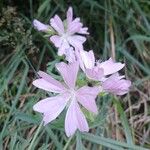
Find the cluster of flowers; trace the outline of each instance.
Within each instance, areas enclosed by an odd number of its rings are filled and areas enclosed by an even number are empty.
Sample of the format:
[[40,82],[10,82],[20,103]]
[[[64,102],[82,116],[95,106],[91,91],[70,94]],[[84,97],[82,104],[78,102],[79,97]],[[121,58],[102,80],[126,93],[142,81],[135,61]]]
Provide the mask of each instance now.
[[[80,18],[73,19],[73,11],[71,7],[70,7],[67,12],[66,20],[62,21],[58,15],[56,15],[50,19],[50,25],[46,25],[35,19],[33,22],[34,27],[38,30],[44,32],[50,36],[50,40],[55,46],[58,50],[58,55],[61,56],[63,55],[68,63],[61,62],[56,64],[56,67],[61,76],[63,77],[64,83],[62,83],[56,80],[51,76],[41,71],[38,72],[40,78],[33,81],[33,85],[39,88],[49,92],[57,93],[57,96],[47,98],[40,101],[33,106],[34,110],[43,114],[43,120],[45,125],[57,118],[60,113],[67,107],[67,111],[65,119],[65,132],[68,137],[74,134],[77,129],[81,131],[81,132],[88,131],[89,127],[85,116],[81,109],[83,106],[89,111],[95,114],[99,113],[96,104],[96,100],[95,100],[99,93],[103,92],[110,93],[117,95],[122,95],[128,92],[131,82],[128,80],[124,80],[125,76],[120,76],[117,71],[121,70],[124,66],[124,64],[116,62],[110,58],[106,61],[102,62],[95,60],[94,54],[92,50],[88,51],[88,52],[83,49],[83,44],[86,40],[85,35],[90,34],[87,32],[88,28],[87,27],[83,27],[83,25],[80,21]],[[87,78],[87,80],[94,81],[95,85],[89,86],[86,84],[82,86],[76,85],[77,76],[78,76],[79,67]]]

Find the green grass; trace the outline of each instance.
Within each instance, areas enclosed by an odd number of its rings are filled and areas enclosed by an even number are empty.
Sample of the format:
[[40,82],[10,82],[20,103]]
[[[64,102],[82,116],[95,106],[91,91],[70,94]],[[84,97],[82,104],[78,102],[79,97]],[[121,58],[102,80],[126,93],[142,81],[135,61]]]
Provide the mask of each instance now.
[[[6,1],[2,0],[0,3],[1,16],[0,21],[0,108],[0,149],[5,150],[36,149],[40,150],[57,149],[71,150],[72,149],[90,149],[94,150],[101,149],[101,150],[110,149],[120,150],[127,149],[139,150],[150,149],[150,104],[149,100],[150,76],[150,17],[150,2],[147,0],[140,1],[140,0],[85,0],[80,1],[50,0],[37,0],[36,2],[32,0],[24,1],[14,1],[16,0]],[[93,49],[96,54],[96,57],[105,60],[114,54],[117,61],[121,61],[126,63],[126,67],[123,71],[128,79],[132,80],[132,86],[131,91],[127,95],[120,97],[109,96],[105,95],[98,100],[99,114],[94,122],[90,124],[90,133],[82,133],[78,132],[72,137],[68,139],[65,134],[63,125],[64,119],[64,114],[50,124],[45,127],[40,125],[42,118],[40,114],[34,112],[32,108],[34,104],[42,98],[46,97],[46,93],[32,86],[32,81],[36,78],[38,69],[47,71],[53,75],[54,66],[57,61],[57,49],[40,33],[32,28],[32,22],[33,18],[37,18],[43,22],[48,23],[50,18],[57,12],[63,19],[68,6],[73,6],[75,16],[79,16],[84,24],[89,27],[90,36],[84,46],[88,50]],[[114,43],[115,47],[111,48]],[[110,37],[112,36],[114,40]]]

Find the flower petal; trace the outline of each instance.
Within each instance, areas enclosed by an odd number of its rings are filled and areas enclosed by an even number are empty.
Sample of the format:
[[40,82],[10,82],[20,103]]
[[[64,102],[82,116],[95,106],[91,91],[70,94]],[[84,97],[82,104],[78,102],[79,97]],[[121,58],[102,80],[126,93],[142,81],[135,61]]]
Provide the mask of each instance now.
[[86,40],[87,39],[83,36],[79,35],[74,35],[70,37],[75,41],[73,42],[77,42],[78,40],[78,42],[83,44]]
[[108,78],[102,83],[102,88],[103,86],[104,91],[110,92],[110,93],[118,95],[122,95],[126,94],[129,90],[129,88],[131,85],[131,81],[123,79],[122,80],[123,76],[119,76],[119,74],[117,73],[112,75]]
[[42,78],[34,80],[33,83],[33,85],[39,88],[50,92],[61,93],[65,91],[66,89],[61,83],[53,78],[49,75],[41,71],[38,72],[38,73],[41,78],[42,76]]
[[79,64],[80,63],[76,62],[70,64],[66,64],[62,62],[57,64],[56,63],[56,67],[62,76],[65,82],[68,86],[70,88],[74,89],[77,76],[79,68]]
[[110,59],[106,61],[101,63],[97,63],[97,66],[104,69],[104,75],[109,75],[117,72],[122,69],[122,68],[126,65],[121,63],[115,62],[113,61],[111,57]]
[[39,31],[47,31],[49,29],[49,25],[46,25],[42,23],[36,19],[34,19],[33,22],[34,27]]
[[68,40],[71,45],[75,48],[80,49],[78,50],[83,50],[83,45],[82,45],[86,40],[86,38],[82,36],[78,35],[73,35],[69,37]]
[[76,100],[73,100],[70,105],[67,112],[65,120],[65,130],[66,134],[68,137],[73,135],[78,128],[81,132],[86,132],[84,131],[88,132],[89,130],[88,124],[84,115],[80,109],[78,103],[77,104]]
[[97,96],[100,91],[100,88],[98,87],[91,87],[85,86],[81,88],[77,91],[77,99],[81,104],[83,106],[88,110],[96,114],[98,113],[98,112],[95,100]]
[[83,27],[82,29],[81,27],[78,33],[83,34],[87,34],[88,35],[89,34],[88,29],[87,27]]
[[67,24],[70,24],[72,22],[73,18],[73,11],[72,7],[69,7],[68,11],[67,12]]
[[83,62],[85,66],[85,68],[92,69],[94,67],[95,63],[95,59],[93,51],[91,49],[89,52],[82,50],[81,53],[81,57]]
[[64,54],[65,54],[66,50],[70,48],[70,46],[67,40],[65,38],[64,40],[63,38],[62,43],[58,50],[58,55],[61,56]]
[[51,42],[55,45],[55,47],[59,48],[61,46],[62,42],[62,40],[60,36],[56,35],[50,37]]
[[65,95],[59,95],[55,97],[52,97],[44,99],[40,101],[33,106],[33,109],[36,111],[44,114],[43,120],[45,125],[55,119],[56,119],[57,116],[62,112],[66,105],[69,99],[70,98],[68,94],[63,94]]
[[65,52],[66,60],[70,63],[72,63],[76,61],[75,51],[74,51],[72,47],[68,48],[70,49],[66,49],[66,54]]
[[50,19],[50,23],[53,28],[59,33],[57,34],[63,34],[64,32],[64,26],[62,21],[58,15],[55,15],[54,18]]
[[83,25],[79,22],[72,22],[68,25],[67,32],[68,33],[71,35],[72,35],[79,32],[82,26]]
[[85,70],[84,64],[81,57],[81,51],[83,51],[76,48],[75,51],[76,58],[79,63],[80,68],[81,68],[84,72]]
[[104,72],[103,68],[98,68],[97,66],[91,69],[86,69],[85,72],[87,77],[92,80],[99,81],[103,78],[104,74]]

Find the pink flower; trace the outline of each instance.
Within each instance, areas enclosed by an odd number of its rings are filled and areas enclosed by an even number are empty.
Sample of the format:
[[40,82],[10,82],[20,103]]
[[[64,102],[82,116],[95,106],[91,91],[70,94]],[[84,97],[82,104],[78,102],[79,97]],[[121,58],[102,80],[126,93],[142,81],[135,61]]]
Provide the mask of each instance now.
[[112,58],[108,58],[110,59],[106,61],[99,63],[101,62],[97,62],[97,65],[98,67],[103,69],[104,71],[104,76],[112,74],[117,72],[122,69],[122,68],[126,65],[119,62],[114,62],[116,61],[112,60]]
[[46,25],[35,19],[34,18],[33,24],[36,29],[40,31],[47,32],[47,35],[48,33],[50,37],[50,41],[58,48],[58,55],[60,56],[65,55],[66,59],[69,63],[77,60],[76,52],[76,48],[79,51],[83,50],[83,44],[86,40],[86,37],[82,35],[86,35],[90,33],[87,32],[88,28],[87,27],[83,27],[83,25],[80,21],[80,18],[77,18],[73,19],[73,12],[72,7],[69,7],[67,14],[66,20],[62,21],[58,15],[56,15],[52,18],[50,20],[50,25]]
[[62,21],[58,15],[56,15],[51,19],[50,20],[50,24],[54,29],[57,33],[57,34],[50,37],[50,39],[53,43],[58,49],[58,55],[60,55],[60,56],[64,54],[66,55],[66,51],[71,47],[77,48],[81,50],[83,49],[83,44],[86,40],[86,38],[82,35],[87,34],[90,34],[87,32],[88,28],[87,27],[83,27],[83,25],[80,21],[80,18],[77,18],[73,19],[73,12],[72,7],[69,7],[68,11],[67,12],[67,17],[65,21]]
[[[114,61],[110,58],[109,60],[99,63],[101,62],[96,62],[95,59],[93,51],[92,50],[88,52],[84,51],[81,51],[81,61],[84,65],[83,70],[88,78],[93,80],[100,81],[102,87],[105,92],[109,92],[117,95],[121,95],[126,94],[129,90],[130,85],[131,87],[131,82],[128,80],[123,79],[124,77],[125,76],[120,76],[118,75],[120,74],[116,73],[124,67],[124,64],[117,62]],[[106,78],[107,75],[111,75],[111,77]],[[114,74],[112,75],[111,74]]]
[[110,58],[109,60],[102,62],[96,62],[93,51],[92,50],[88,52],[86,51],[81,51],[81,61],[82,61],[84,65],[84,70],[82,70],[86,73],[87,77],[93,80],[100,81],[104,80],[106,75],[109,75],[117,72],[123,68],[124,66],[124,64],[117,62],[114,61]]
[[119,74],[117,73],[115,74],[114,74],[109,77],[102,83],[102,88],[103,86],[104,91],[109,92],[113,94],[119,95],[123,95],[127,93],[129,90],[130,85],[131,87],[131,81],[123,79],[125,77],[123,76],[119,76]]
[[83,67],[82,68],[82,69],[85,73],[88,78],[92,80],[100,81],[100,80],[104,75],[104,73],[103,68],[101,68],[97,67],[95,63],[96,63],[95,60],[94,54],[92,50],[91,50],[88,52],[83,50],[83,51],[80,52],[81,57],[80,60],[81,58],[80,62],[82,62],[82,66],[85,66]]
[[57,118],[58,115],[63,111],[65,107],[68,108],[65,119],[65,131],[67,136],[70,136],[74,134],[77,129],[78,129],[83,132],[89,130],[88,124],[85,117],[80,108],[79,103],[88,110],[96,114],[98,113],[97,107],[95,101],[95,99],[99,92],[99,88],[97,87],[92,87],[84,86],[78,89],[75,86],[75,84],[78,72],[79,66],[78,62],[73,63],[69,64],[68,65],[62,62],[57,64],[56,67],[63,78],[65,82],[65,84],[63,84],[53,78],[49,75],[41,71],[38,73],[41,78],[34,81],[33,80],[33,85],[34,85],[39,88],[50,92],[58,93],[58,95],[44,99],[40,101],[36,104],[33,107],[34,110],[39,112],[43,114],[43,120],[45,125]]

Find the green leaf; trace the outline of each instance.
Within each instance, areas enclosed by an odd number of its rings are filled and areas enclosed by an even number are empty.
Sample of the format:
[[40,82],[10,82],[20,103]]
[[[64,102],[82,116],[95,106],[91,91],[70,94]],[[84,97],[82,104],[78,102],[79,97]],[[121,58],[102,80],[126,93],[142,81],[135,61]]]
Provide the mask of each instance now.
[[77,131],[76,136],[76,150],[85,150],[85,149],[82,143],[81,135],[80,131]]
[[120,116],[121,122],[125,130],[123,131],[125,131],[125,135],[127,140],[127,143],[132,145],[133,144],[134,144],[132,137],[131,131],[129,126],[127,118],[121,105],[119,101],[115,99],[113,99],[114,104],[117,106],[117,111],[118,111]]
[[23,113],[17,113],[15,116],[16,119],[24,121],[29,123],[38,124],[39,123],[39,119],[34,117],[35,116]]
[[142,35],[133,35],[129,37],[125,42],[125,43],[131,40],[136,40],[145,41],[149,42],[150,41],[150,37]]
[[124,150],[122,147],[111,143],[112,142],[108,142],[107,140],[100,138],[102,137],[97,136],[87,133],[83,133],[82,136],[82,138],[91,142],[94,143],[107,147],[115,150]]
[[125,150],[125,148],[129,148],[131,150],[148,150],[148,149],[140,147],[141,146],[131,145],[123,142],[117,141],[116,141],[112,139],[107,138],[93,135],[94,134],[86,133],[82,133],[82,138],[91,142],[94,143],[102,145],[106,147],[108,147],[115,150]]

